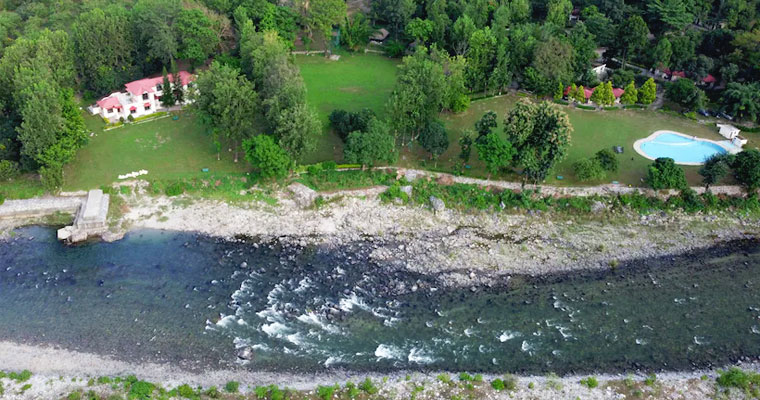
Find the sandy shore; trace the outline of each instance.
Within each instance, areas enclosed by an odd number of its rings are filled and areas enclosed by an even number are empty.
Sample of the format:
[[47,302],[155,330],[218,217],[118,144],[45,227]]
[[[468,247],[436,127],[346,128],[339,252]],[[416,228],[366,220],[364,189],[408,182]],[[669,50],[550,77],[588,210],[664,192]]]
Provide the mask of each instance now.
[[[63,398],[72,392],[93,390],[104,395],[118,392],[109,385],[88,385],[89,378],[125,376],[135,374],[139,379],[155,383],[169,389],[185,383],[195,387],[223,386],[230,380],[241,382],[240,390],[254,398],[251,392],[255,386],[273,384],[305,392],[311,391],[318,385],[344,384],[349,381],[360,382],[369,376],[380,389],[377,399],[409,399],[414,386],[421,386],[425,389],[417,395],[416,399],[432,399],[449,398],[458,393],[465,396],[469,393],[480,399],[614,399],[635,398],[701,400],[714,399],[717,388],[715,382],[716,373],[711,371],[657,374],[655,385],[646,385],[644,375],[597,375],[599,386],[592,389],[579,383],[585,376],[568,376],[559,378],[550,376],[518,376],[516,390],[499,392],[491,389],[489,381],[503,376],[485,375],[484,382],[474,385],[475,389],[463,388],[455,374],[445,373],[456,384],[444,383],[438,377],[441,372],[417,373],[399,372],[389,376],[344,373],[339,371],[328,375],[303,375],[273,374],[240,370],[217,370],[196,374],[176,369],[170,365],[150,364],[132,364],[97,355],[46,347],[25,345],[0,341],[0,363],[4,370],[15,371],[26,369],[34,372],[30,380],[18,383],[6,378],[1,380],[5,389],[4,399],[40,399]],[[735,392],[725,398],[742,399],[742,394]],[[21,393],[21,387],[26,384],[32,385]],[[755,369],[759,366],[745,365],[744,368]]]

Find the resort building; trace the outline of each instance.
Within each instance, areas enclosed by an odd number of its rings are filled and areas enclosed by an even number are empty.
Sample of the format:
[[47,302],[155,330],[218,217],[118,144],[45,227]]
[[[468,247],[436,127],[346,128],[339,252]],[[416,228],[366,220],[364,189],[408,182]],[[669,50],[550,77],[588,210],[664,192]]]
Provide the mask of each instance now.
[[724,124],[715,124],[719,129],[719,134],[724,137],[730,140],[731,144],[735,146],[740,148],[747,143],[747,139],[740,135],[740,129],[732,125]]
[[[125,84],[125,91],[112,93],[108,96],[97,101],[95,105],[88,107],[88,109],[93,115],[97,114],[111,122],[119,121],[122,118],[126,120],[130,115],[135,118],[157,112],[162,106],[160,100],[163,94],[163,77],[159,76],[130,82]],[[182,86],[182,90],[186,91],[190,82],[194,80],[194,76],[185,70],[178,72]],[[174,81],[173,75],[169,73],[168,77],[170,82]]]

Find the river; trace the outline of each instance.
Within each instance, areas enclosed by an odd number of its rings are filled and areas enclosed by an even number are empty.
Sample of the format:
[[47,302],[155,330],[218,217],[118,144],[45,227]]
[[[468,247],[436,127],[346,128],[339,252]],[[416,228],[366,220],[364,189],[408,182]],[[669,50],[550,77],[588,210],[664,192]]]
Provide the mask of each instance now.
[[[724,365],[744,357],[755,360],[760,354],[760,246],[754,241],[736,242],[682,256],[635,261],[608,270],[532,278],[520,276],[495,278],[491,287],[445,289],[434,275],[413,274],[392,263],[379,265],[370,261],[371,242],[357,242],[340,246],[299,248],[284,240],[262,244],[250,239],[230,242],[191,233],[139,230],[114,243],[93,242],[71,248],[57,242],[51,228],[26,227],[0,243],[0,339],[33,344],[54,344],[68,349],[98,353],[133,362],[170,362],[191,370],[240,366],[257,370],[309,372],[337,368],[360,371],[437,370],[530,373],[612,372],[635,370],[685,370]],[[243,348],[253,349],[251,361],[236,357]]]

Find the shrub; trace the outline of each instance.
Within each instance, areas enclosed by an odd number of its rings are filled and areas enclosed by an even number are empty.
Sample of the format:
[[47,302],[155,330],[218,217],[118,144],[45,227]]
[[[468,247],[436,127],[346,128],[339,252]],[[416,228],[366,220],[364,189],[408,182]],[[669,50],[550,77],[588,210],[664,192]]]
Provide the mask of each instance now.
[[362,391],[358,388],[356,386],[353,382],[349,382],[345,383],[346,393],[349,399],[355,399],[361,392]]
[[679,189],[686,187],[687,184],[683,169],[677,166],[672,158],[658,158],[648,167],[647,178],[647,183],[655,190],[672,188]]
[[379,390],[374,384],[370,378],[366,378],[359,386],[360,389],[368,394],[372,395],[377,393]]
[[741,389],[747,392],[756,391],[760,390],[760,374],[751,372],[744,371],[737,367],[733,367],[727,371],[718,371],[719,375],[716,380],[717,380],[718,385],[728,388],[732,387]]
[[13,372],[9,373],[8,376],[11,380],[14,380],[18,382],[24,382],[30,379],[32,375],[32,373],[28,370],[23,370],[23,371],[19,373]]
[[4,203],[5,199],[4,195],[1,192],[0,195],[0,205],[2,205]]
[[608,172],[616,172],[618,169],[618,160],[614,152],[609,149],[602,149],[596,153],[594,157],[598,162],[603,169]]
[[128,396],[131,399],[135,399],[146,400],[150,399],[155,388],[155,386],[151,383],[143,381],[136,381],[130,385]]
[[211,386],[210,388],[206,390],[204,394],[210,398],[214,399],[222,397],[220,392],[216,386]]
[[750,191],[760,187],[760,151],[756,149],[750,149],[738,153],[731,164],[736,180]]
[[443,383],[450,384],[452,383],[452,381],[451,377],[447,374],[441,374],[437,376],[437,378],[438,380]]
[[340,387],[336,384],[337,385],[329,386],[323,386],[321,385],[317,387],[317,393],[318,397],[324,400],[331,400],[333,397],[336,391],[340,389]]
[[577,178],[581,181],[601,180],[605,178],[606,174],[604,169],[596,158],[583,158],[576,161],[573,165],[573,169]]
[[517,379],[514,375],[508,374],[504,376],[503,381],[506,390],[510,390],[510,391],[518,389],[517,388]]
[[332,111],[328,118],[331,124],[340,138],[345,142],[351,132],[359,131],[362,132],[366,132],[370,121],[377,118],[373,110],[365,108],[358,112],[351,112],[339,109]]
[[367,133],[357,131],[351,132],[348,136],[344,150],[344,158],[349,162],[363,165],[372,166],[378,163],[386,163],[390,164],[396,161],[397,157],[397,152],[395,146],[395,139],[389,132],[387,125],[381,121],[375,119],[370,122]]
[[652,373],[646,377],[644,381],[645,385],[650,386],[654,386],[657,380],[657,378],[656,374]]
[[589,388],[595,388],[598,386],[598,382],[596,378],[596,377],[591,376],[584,379],[581,379],[580,384],[588,387]]
[[492,388],[497,391],[500,391],[505,389],[505,385],[503,380],[496,378],[498,379],[493,380],[491,383]]
[[335,161],[329,160],[331,161],[326,161],[322,163],[322,169],[326,171],[331,171],[336,169],[337,165]]
[[81,392],[75,391],[77,392],[70,392],[66,399],[69,400],[81,400]]
[[132,122],[136,119],[131,115],[132,114],[128,115],[127,120],[130,122]]
[[104,376],[100,376],[102,377],[98,377],[96,381],[99,384],[108,384],[112,382],[112,380],[110,377]]
[[181,397],[190,399],[196,397],[196,393],[194,389],[187,384],[184,384],[177,387],[177,392]]
[[468,382],[473,380],[473,377],[469,374],[465,372],[461,372],[459,376],[459,380],[464,382]]
[[15,177],[19,174],[19,167],[18,163],[10,160],[0,160],[0,180],[7,180],[11,179]]
[[185,185],[181,182],[176,182],[169,184],[165,189],[165,194],[170,197],[177,196],[183,194],[185,191]]
[[421,145],[427,152],[431,153],[431,157],[436,158],[448,149],[449,145],[449,140],[444,125],[439,121],[436,120],[429,123],[421,132],[418,140]]
[[225,384],[225,390],[229,393],[234,393],[238,392],[240,383],[236,381],[230,381]]
[[320,172],[322,171],[321,165],[317,164],[312,164],[314,165],[309,165],[307,168],[307,173],[309,173],[311,175],[316,175]]

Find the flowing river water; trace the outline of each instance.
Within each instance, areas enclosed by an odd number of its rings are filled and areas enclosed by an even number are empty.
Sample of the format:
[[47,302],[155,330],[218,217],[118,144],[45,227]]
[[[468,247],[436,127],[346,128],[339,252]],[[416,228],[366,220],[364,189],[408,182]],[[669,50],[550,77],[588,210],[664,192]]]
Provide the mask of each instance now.
[[[312,372],[332,368],[368,371],[415,369],[528,373],[611,372],[627,370],[681,370],[710,367],[760,356],[760,245],[754,241],[737,242],[681,256],[635,261],[610,270],[530,278],[518,276],[495,278],[492,287],[445,289],[437,276],[410,273],[394,263],[378,264],[370,261],[371,242],[358,242],[341,246],[300,248],[283,241],[261,244],[251,240],[229,242],[196,234],[145,230],[132,232],[122,241],[67,247],[57,242],[51,228],[31,227],[17,230],[14,237],[0,243],[0,339],[33,344],[53,344],[74,350],[103,354],[130,361],[172,362],[189,369],[240,366],[259,370]],[[240,349],[251,349],[251,360],[239,359]]]

